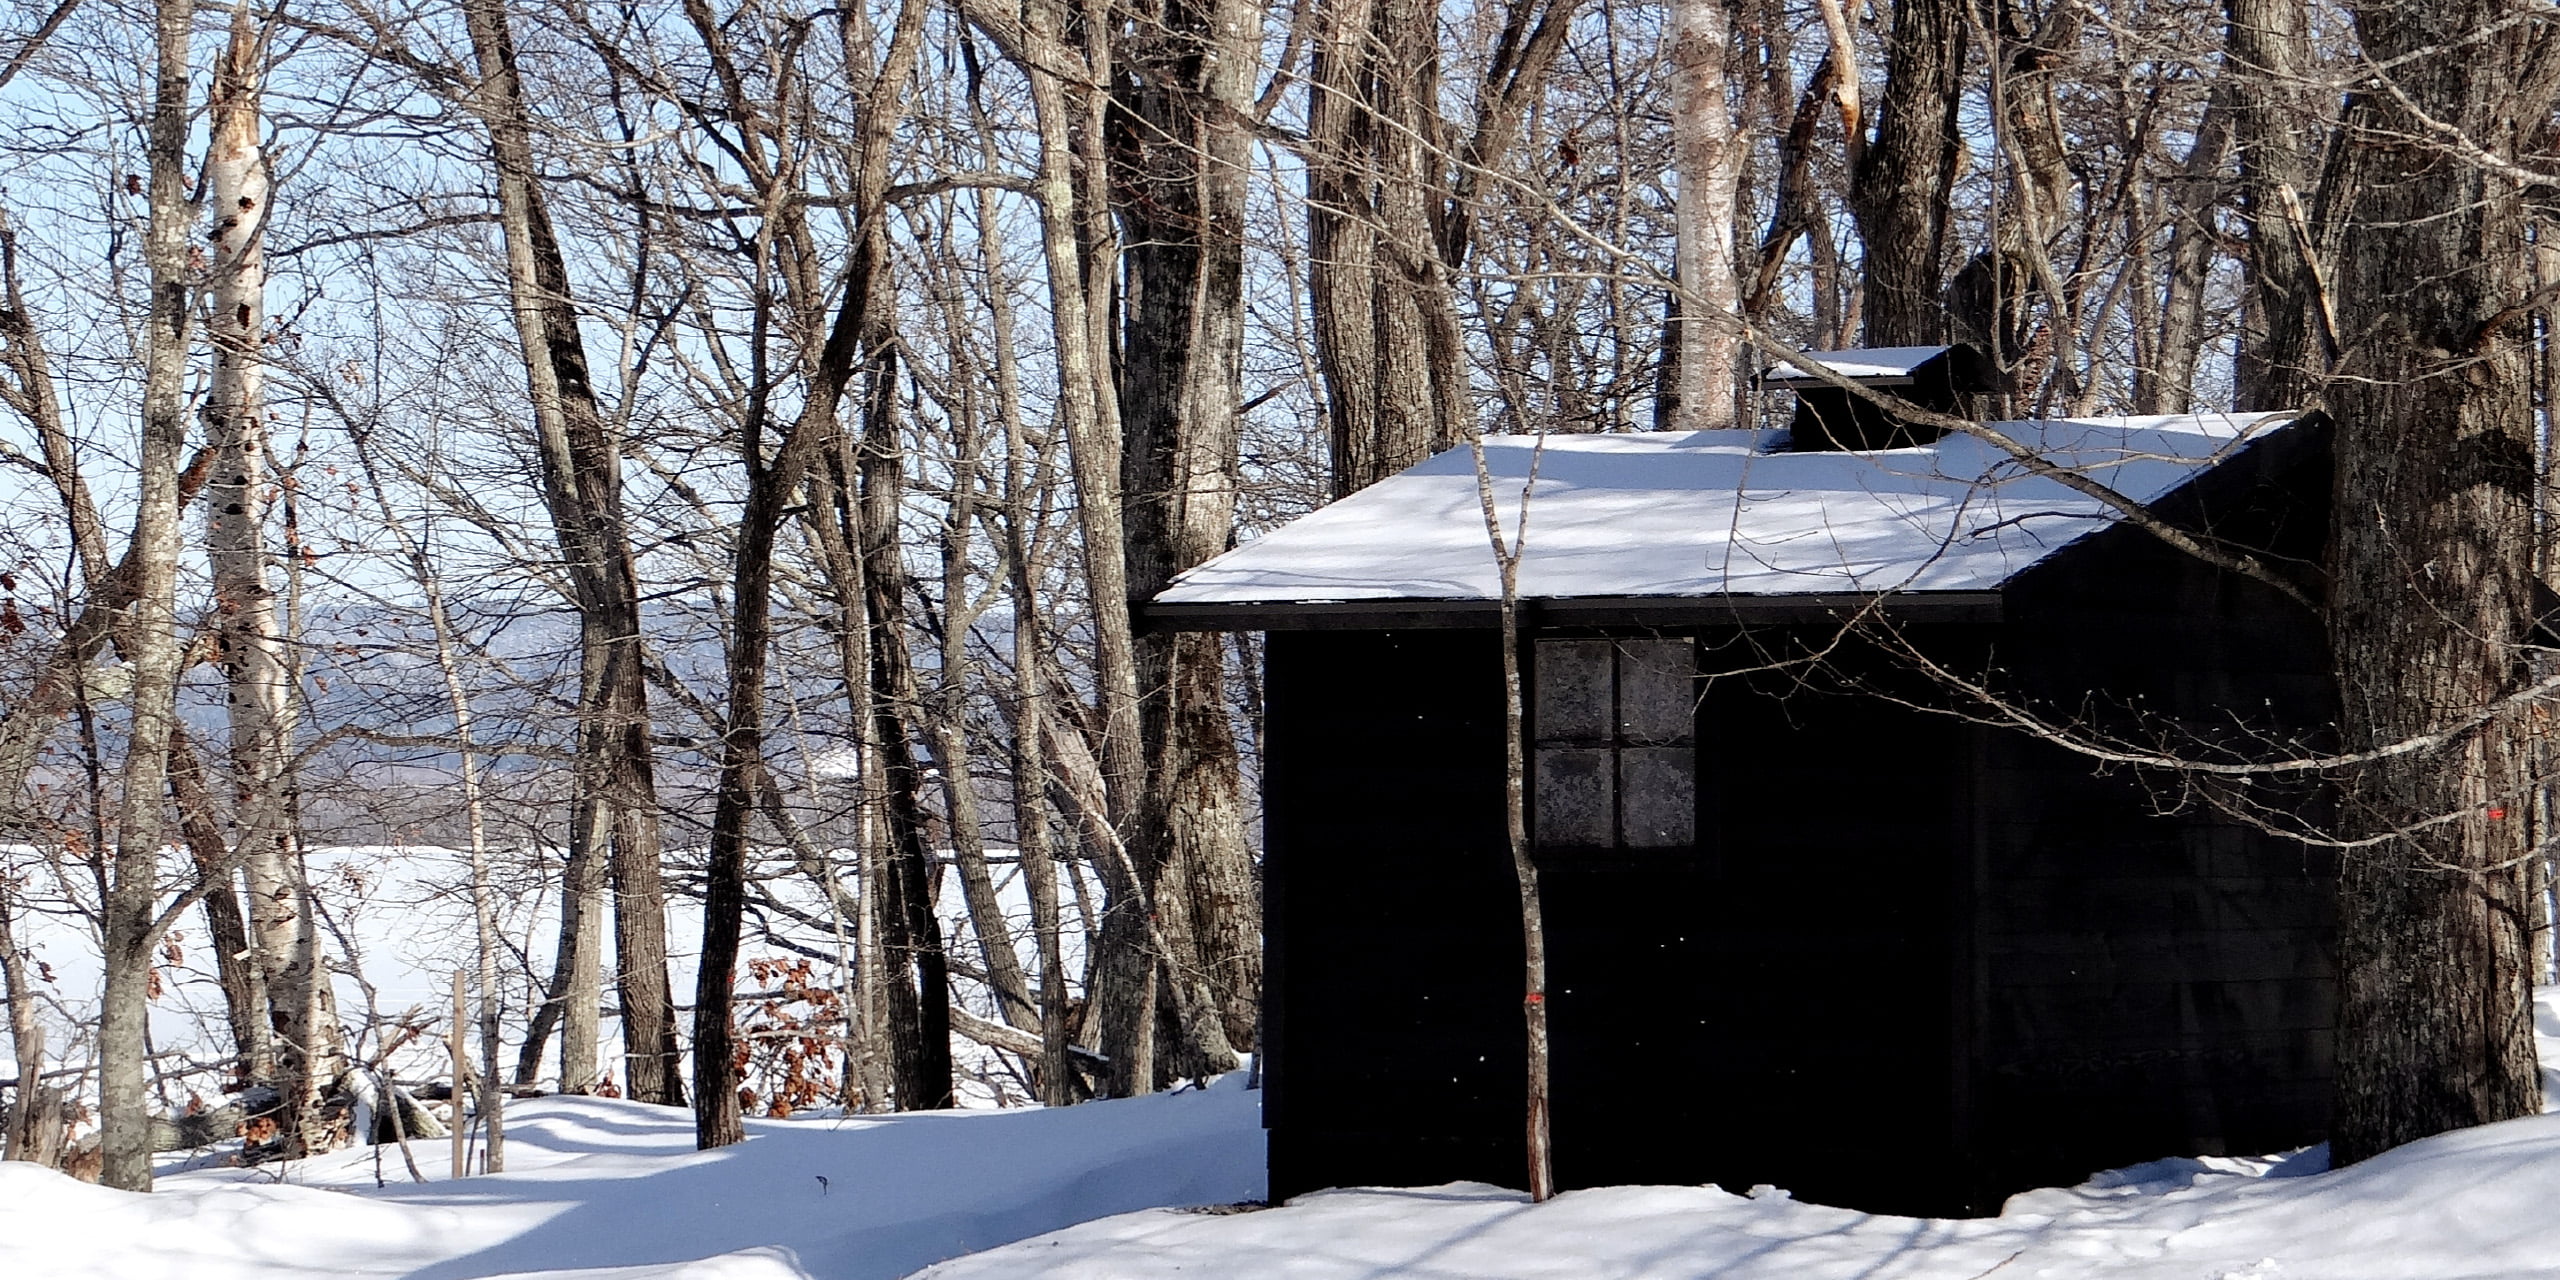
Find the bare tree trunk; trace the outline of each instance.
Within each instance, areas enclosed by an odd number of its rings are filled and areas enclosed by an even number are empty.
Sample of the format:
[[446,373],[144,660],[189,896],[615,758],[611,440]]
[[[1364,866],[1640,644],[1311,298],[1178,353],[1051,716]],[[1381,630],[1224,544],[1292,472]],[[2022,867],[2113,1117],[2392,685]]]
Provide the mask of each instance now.
[[[2330,552],[2331,620],[2346,749],[2359,751],[2435,731],[2497,705],[2530,679],[2533,411],[2523,303],[2531,286],[2522,192],[2513,177],[2431,143],[2438,121],[2494,160],[2522,155],[2556,97],[2540,36],[2527,26],[2480,36],[2511,9],[2496,0],[2368,0],[2354,9],[2364,59],[2391,68],[2392,91],[2366,90],[2351,100],[2328,204],[2345,215],[2338,298],[2351,362],[2327,394],[2336,421],[2337,501]],[[2341,1010],[2333,1155],[2344,1164],[2442,1130],[2537,1113],[2542,1099],[2534,1043],[2526,803],[2527,715],[2518,707],[2437,750],[2397,755],[2358,770],[2345,789],[2351,819],[2402,838],[2348,856],[2341,878]]]
[[886,948],[896,983],[915,991],[914,1016],[891,1026],[898,1103],[901,1110],[943,1109],[956,1105],[950,1051],[950,1000],[946,959],[935,909],[933,856],[925,830],[922,771],[916,758],[910,718],[919,704],[905,633],[902,603],[907,582],[898,535],[898,514],[904,481],[894,358],[885,354],[869,375],[865,427],[857,458],[864,580],[871,636],[875,761],[886,787],[887,873],[882,884]]
[[[1128,601],[1148,598],[1176,573],[1225,549],[1231,536],[1237,480],[1243,322],[1242,262],[1252,83],[1262,13],[1253,0],[1168,0],[1141,16],[1119,92],[1132,135],[1113,148],[1115,200],[1126,244],[1124,346],[1150,355],[1121,369],[1122,479]],[[1222,638],[1210,633],[1141,636],[1136,647],[1146,768],[1140,804],[1123,831],[1140,897],[1117,903],[1103,935],[1105,949],[1147,947],[1158,937],[1171,951],[1150,957],[1159,998],[1169,998],[1182,1039],[1158,1075],[1193,1075],[1233,1068],[1236,1040],[1249,1042],[1259,977],[1258,895],[1244,831],[1241,776],[1225,705]],[[1105,1007],[1105,1053],[1114,1059],[1112,1091],[1121,1097],[1156,1086],[1123,1067],[1159,1019],[1156,1003],[1131,998]],[[1131,911],[1152,911],[1151,928],[1132,928]]]
[[[487,1131],[483,1172],[504,1171],[504,1085],[498,1070],[502,1040],[498,952],[501,941],[487,839],[486,804],[475,737],[475,710],[462,674],[459,641],[446,605],[443,585],[428,547],[412,534],[391,505],[364,431],[352,432],[357,457],[384,528],[393,535],[425,604],[435,649],[435,661],[452,721],[466,827],[480,1000],[477,1019],[481,1054],[476,1096],[477,1112]],[[456,1092],[454,1133],[461,1133],[461,1098]]]
[[580,617],[577,759],[563,903],[562,972],[552,995],[563,1017],[562,1091],[583,1093],[595,1083],[605,887],[613,886],[617,973],[630,1097],[666,1105],[684,1104],[667,967],[660,839],[646,697],[643,627],[637,573],[621,498],[619,441],[597,404],[562,251],[535,175],[530,125],[503,0],[470,0],[464,9],[482,81],[473,103],[490,135],[508,252],[511,304],[527,372],[543,489]]
[[2305,81],[2310,66],[2308,10],[2304,0],[2225,0],[2228,21],[2224,80],[2232,102],[2233,132],[2239,158],[2241,207],[2246,226],[2251,304],[2237,363],[2235,405],[2240,410],[2296,409],[2308,406],[2326,372],[2314,355],[2310,228],[2300,216],[2318,137],[2311,111],[2316,89]]
[[240,1055],[242,1077],[248,1081],[274,1081],[276,1066],[272,1024],[263,976],[259,971],[235,885],[238,863],[224,842],[213,801],[191,738],[182,724],[173,729],[169,777],[170,793],[182,839],[193,857],[200,878],[216,882],[202,902],[236,1052]]
[[1438,5],[1427,0],[1350,0],[1315,11],[1321,27],[1311,70],[1308,177],[1309,291],[1316,351],[1325,382],[1332,482],[1336,497],[1365,487],[1455,444],[1462,425],[1447,416],[1450,404],[1464,405],[1463,389],[1438,386],[1446,371],[1433,357],[1433,330],[1455,299],[1442,285],[1433,216],[1445,195],[1443,174],[1451,163],[1438,110]]
[[2135,371],[2134,406],[2137,413],[2187,412],[2194,407],[2194,377],[2202,346],[2207,287],[2218,238],[2211,223],[2222,183],[2221,174],[2230,148],[2231,114],[2219,90],[2207,106],[2183,165],[2171,179],[2169,267],[2158,332],[2151,361]]
[[16,907],[8,877],[0,875],[0,991],[6,995],[17,1080],[14,1102],[5,1118],[5,1133],[0,1133],[0,1159],[50,1164],[56,1145],[51,1130],[60,1126],[59,1105],[42,1081],[44,1070],[44,1032],[37,1018],[33,991],[26,975],[26,959],[20,952],[13,930]]
[[[561,916],[555,942],[553,971],[542,987],[544,999],[534,1013],[519,1051],[513,1079],[517,1087],[532,1087],[539,1079],[542,1054],[554,1033],[563,1035],[563,1062],[585,1061],[592,1079],[592,1035],[578,1037],[588,1047],[583,1058],[569,1045],[573,996],[582,955],[591,952],[600,936],[601,872],[594,859],[563,860]],[[590,1008],[601,990],[594,982],[585,985]],[[561,1090],[571,1092],[563,1076]]]
[[1533,1201],[1544,1202],[1555,1194],[1550,1125],[1551,1056],[1548,1017],[1545,1001],[1546,967],[1542,889],[1527,827],[1524,698],[1521,667],[1518,568],[1527,533],[1530,491],[1524,486],[1510,526],[1506,530],[1480,438],[1470,439],[1481,511],[1501,581],[1499,642],[1503,659],[1506,757],[1505,804],[1507,843],[1519,892],[1523,945],[1523,1001],[1525,1064],[1525,1143],[1529,1189]]
[[1677,174],[1677,276],[1682,294],[1679,321],[1673,331],[1678,348],[1675,405],[1660,418],[1669,430],[1731,428],[1740,399],[1736,375],[1742,335],[1737,322],[1744,301],[1735,263],[1734,231],[1740,178],[1747,151],[1729,104],[1732,15],[1724,0],[1676,0],[1671,9],[1675,159]]
[[[1013,654],[1016,674],[1016,706],[1013,718],[1014,815],[1017,851],[1029,898],[1039,961],[1039,1027],[1041,1039],[1038,1082],[1042,1103],[1056,1107],[1081,1100],[1081,1079],[1070,1066],[1067,982],[1059,892],[1048,824],[1042,732],[1046,693],[1037,650],[1041,640],[1025,545],[1018,528],[1009,528],[1008,564],[1014,608]],[[1008,503],[1018,514],[1022,488],[1018,425],[1008,422],[1010,460],[1007,478]]]
[[[905,710],[916,715],[938,767],[948,841],[983,968],[983,983],[997,1003],[998,1018],[1018,1030],[1037,1030],[1037,1011],[990,867],[968,727],[968,688],[976,672],[968,641],[992,596],[972,594],[972,550],[978,532],[983,471],[983,413],[975,377],[963,378],[947,406],[947,502],[939,533],[941,609],[938,652],[930,697],[919,691]],[[942,289],[946,353],[954,369],[971,369],[976,359],[962,340],[972,329],[957,302],[963,290],[955,285]],[[982,228],[1001,225],[991,192],[981,191],[977,202]],[[999,327],[999,364],[1009,364],[1013,357],[1002,349],[1010,324]],[[1001,297],[1001,283],[989,293]]]
[[140,461],[133,543],[134,605],[119,637],[133,670],[132,714],[108,893],[103,912],[105,989],[99,1034],[102,1185],[143,1192],[153,1185],[146,1068],[149,971],[158,924],[154,912],[164,819],[165,772],[180,664],[176,630],[175,591],[180,543],[179,463],[186,433],[185,370],[189,336],[188,241],[195,211],[187,199],[185,152],[189,112],[188,85],[191,5],[162,0],[155,11],[156,79],[147,142],[150,213],[144,248],[150,285]]
[[[893,130],[904,116],[924,24],[922,0],[906,0],[876,74],[860,85],[864,126],[856,157],[853,260],[845,270],[842,301],[807,371],[810,379],[797,419],[767,461],[763,405],[748,416],[741,446],[749,481],[734,554],[727,714],[723,728],[694,1016],[696,1139],[704,1150],[743,1139],[732,1001],[745,897],[747,827],[763,766],[763,709],[774,540],[786,508],[822,450],[839,443],[838,405],[859,371],[881,376],[893,343],[887,322],[887,231],[883,221]],[[698,0],[686,13],[708,48],[720,49],[716,20]],[[744,127],[758,118],[732,77],[729,114]],[[865,881],[865,899],[877,897],[877,882]],[[815,295],[803,288],[802,306],[816,306]],[[947,1016],[947,1003],[922,1016]]]
[[[1012,811],[1017,857],[1030,907],[1039,982],[1032,1022],[1042,1038],[1034,1079],[1041,1102],[1055,1107],[1079,1100],[1082,1084],[1068,1057],[1067,993],[1057,880],[1049,836],[1040,727],[1047,703],[1039,654],[1044,635],[1031,547],[1037,519],[1030,472],[1035,463],[1026,437],[1015,321],[1009,292],[1000,287],[989,290],[998,413],[1002,431],[1001,508],[987,521],[1002,550],[1010,615],[1014,693],[1010,758]],[[995,164],[995,138],[984,110],[974,46],[968,46],[972,115],[981,125],[983,161]],[[1006,280],[1004,239],[988,234],[980,238],[983,271],[990,282]],[[978,205],[980,226],[998,226],[1000,212],[994,191],[981,190]]]
[[[803,523],[835,600],[832,628],[839,680],[846,691],[856,765],[854,810],[856,879],[862,890],[850,913],[855,921],[853,1002],[847,1011],[851,1029],[847,1075],[864,1109],[887,1110],[897,1094],[887,1054],[892,1025],[912,1025],[916,1013],[913,983],[891,981],[882,946],[887,789],[882,774],[874,710],[872,636],[865,571],[857,551],[863,517],[841,447],[812,472]],[[840,916],[845,906],[831,869],[822,864],[806,871],[827,877],[827,890]]]
[[1863,306],[1867,346],[1928,345],[1946,341],[1947,326],[1942,289],[1954,182],[1964,162],[1963,132],[1958,123],[1968,42],[1962,0],[1900,0],[1894,6],[1876,134],[1856,168],[1852,203],[1864,249],[1866,272]]
[[207,185],[214,216],[209,333],[215,362],[204,415],[213,461],[206,538],[216,604],[214,634],[229,693],[226,705],[238,806],[235,837],[248,889],[248,929],[275,1029],[281,1148],[295,1156],[318,1148],[317,1107],[347,1065],[324,966],[293,811],[294,677],[267,571],[266,507],[273,482],[268,454],[262,346],[265,331],[263,233],[269,217],[269,184],[261,137],[261,33],[243,3],[235,13],[212,93]]
[[661,836],[648,727],[636,628],[629,643],[616,643],[607,685],[608,731],[624,739],[609,757],[613,764],[611,791],[617,797],[612,854],[618,994],[622,1015],[628,1095],[636,1100],[676,1107],[687,1104],[667,961]]
[[[1139,686],[1129,614],[1130,584],[1123,528],[1121,406],[1111,387],[1113,345],[1109,324],[1118,247],[1112,229],[1103,121],[1112,62],[1106,5],[1085,0],[1080,14],[1065,0],[1036,0],[1013,14],[973,5],[970,17],[1024,69],[1041,144],[1035,182],[1058,370],[1058,418],[1068,449],[1094,639],[1093,683],[1099,712],[1104,815],[1079,813],[1101,823],[1094,846],[1118,848],[1119,831],[1131,831],[1147,765],[1140,731]],[[1111,1053],[1113,1076],[1153,1080],[1154,965],[1134,936],[1144,929],[1125,909],[1110,913],[1093,956],[1097,977],[1087,993],[1101,1020],[1121,1028]]]

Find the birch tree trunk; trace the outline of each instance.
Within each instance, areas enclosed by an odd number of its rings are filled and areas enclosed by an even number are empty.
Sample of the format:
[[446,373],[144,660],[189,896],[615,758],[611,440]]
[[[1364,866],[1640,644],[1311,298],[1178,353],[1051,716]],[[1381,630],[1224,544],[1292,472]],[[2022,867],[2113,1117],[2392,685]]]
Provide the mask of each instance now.
[[1742,167],[1748,153],[1729,104],[1732,14],[1724,0],[1673,0],[1671,30],[1677,206],[1677,275],[1681,295],[1676,337],[1677,380],[1674,406],[1661,416],[1669,430],[1731,428],[1740,399],[1737,371],[1742,336],[1738,323],[1743,294],[1736,267],[1734,232]]
[[247,886],[249,939],[261,972],[275,1035],[281,1147],[292,1156],[316,1150],[318,1105],[347,1066],[293,814],[294,675],[267,572],[266,511],[273,483],[268,453],[262,345],[266,323],[263,233],[269,219],[269,181],[261,136],[263,35],[244,4],[237,8],[211,92],[206,188],[211,204],[213,260],[208,290],[213,371],[203,414],[214,466],[207,487],[206,541],[214,591],[216,651],[228,686],[227,713],[238,810],[234,837]]

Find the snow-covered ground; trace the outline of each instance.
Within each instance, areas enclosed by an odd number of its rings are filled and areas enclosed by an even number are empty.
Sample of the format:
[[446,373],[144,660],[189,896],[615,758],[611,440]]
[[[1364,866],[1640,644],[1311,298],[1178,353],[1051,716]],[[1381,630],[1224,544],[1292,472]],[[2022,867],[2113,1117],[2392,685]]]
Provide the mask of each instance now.
[[[1321,1192],[1266,1211],[1199,1212],[1257,1198],[1263,1190],[1259,1097],[1231,1075],[1208,1090],[1064,1109],[750,1122],[751,1141],[713,1154],[691,1151],[689,1115],[604,1099],[543,1099],[511,1111],[508,1174],[413,1185],[394,1150],[357,1150],[278,1169],[171,1171],[151,1197],[100,1190],[30,1166],[0,1166],[0,1277],[222,1280],[273,1277],[834,1280],[921,1274],[934,1280],[1288,1277],[1300,1280],[1600,1280],[1683,1277],[1789,1280],[2492,1280],[2560,1275],[2560,1114],[2436,1137],[2343,1171],[2324,1172],[2318,1150],[2264,1159],[2164,1160],[2013,1198],[2000,1218],[1962,1221],[1892,1218],[1689,1186],[1576,1191],[1535,1207],[1518,1193],[1478,1186]],[[2560,991],[2545,990],[2540,1011],[2547,1063],[2560,1045]],[[431,1178],[448,1164],[443,1146],[421,1143],[417,1158]]]
[[106,1190],[30,1166],[0,1164],[0,1276],[16,1280],[262,1280],[373,1277],[437,1280],[506,1276],[710,1280],[891,1280],[931,1263],[1077,1223],[1153,1206],[1224,1203],[1261,1196],[1264,1183],[1256,1095],[1234,1074],[1211,1089],[1055,1110],[968,1111],[836,1120],[748,1121],[749,1142],[711,1153],[693,1151],[691,1113],[593,1097],[521,1102],[508,1113],[507,1173],[452,1182],[444,1143],[413,1144],[427,1185],[412,1184],[395,1148],[364,1148],[283,1167],[171,1172],[149,1197]]
[[2139,1280],[2441,1280],[2560,1275],[2560,1227],[2548,1209],[2560,1192],[2560,1117],[2545,1116],[2425,1142],[2331,1176],[2300,1176],[2299,1162],[2165,1160],[2074,1187],[2016,1196],[1996,1220],[1925,1220],[1879,1216],[1692,1187],[1632,1187],[1570,1192],[1537,1207],[1520,1194],[1477,1185],[1316,1193],[1267,1212],[1219,1217],[1155,1211],[1097,1222],[948,1263],[924,1273],[932,1280],[1237,1276],[1338,1280],[1389,1276],[1433,1280],[1603,1280],[1713,1276],[1745,1280],[2070,1280],[2091,1275]]

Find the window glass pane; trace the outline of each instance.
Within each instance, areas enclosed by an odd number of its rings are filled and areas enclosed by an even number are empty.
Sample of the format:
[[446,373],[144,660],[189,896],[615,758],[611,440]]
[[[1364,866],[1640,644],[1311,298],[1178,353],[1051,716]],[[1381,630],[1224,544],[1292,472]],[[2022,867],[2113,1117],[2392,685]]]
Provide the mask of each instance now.
[[1677,744],[1692,741],[1696,691],[1694,648],[1687,638],[1625,640],[1618,645],[1618,672],[1619,740],[1631,744]]
[[1621,843],[1628,848],[1669,848],[1693,846],[1695,842],[1695,750],[1685,747],[1627,747],[1618,752],[1621,796]]
[[1535,652],[1534,731],[1539,741],[1566,741],[1604,743],[1610,740],[1612,693],[1612,643],[1605,640],[1544,640],[1537,642]]
[[1612,760],[1613,753],[1607,750],[1539,748],[1535,753],[1536,844],[1553,848],[1607,848],[1612,842],[1615,811]]

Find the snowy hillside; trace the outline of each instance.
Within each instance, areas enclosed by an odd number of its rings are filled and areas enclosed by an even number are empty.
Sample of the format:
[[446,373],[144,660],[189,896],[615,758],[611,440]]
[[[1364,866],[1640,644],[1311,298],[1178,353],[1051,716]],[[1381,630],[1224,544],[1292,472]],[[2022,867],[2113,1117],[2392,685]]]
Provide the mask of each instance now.
[[[552,1099],[520,1104],[509,1120],[509,1174],[413,1185],[393,1148],[352,1151],[282,1169],[172,1171],[149,1198],[104,1190],[28,1166],[0,1166],[0,1277],[76,1280],[549,1277],[553,1280],[885,1280],[919,1271],[931,1280],[1148,1280],[1155,1277],[1290,1277],[1294,1280],[1648,1280],[1683,1276],[1775,1280],[2503,1280],[2560,1275],[2560,1114],[2437,1137],[2341,1172],[2323,1172],[2319,1151],[2263,1159],[2165,1160],[2014,1198],[1999,1219],[1936,1221],[1882,1217],[1706,1188],[1618,1188],[1569,1193],[1538,1207],[1517,1193],[1481,1186],[1326,1192],[1255,1212],[1196,1212],[1258,1198],[1263,1188],[1257,1094],[1232,1075],[1208,1090],[1071,1108],[751,1122],[747,1145],[707,1154],[691,1150],[689,1115],[604,1099]],[[2540,1011],[2547,1063],[2560,1045],[2560,990],[2546,989]],[[447,1165],[443,1146],[420,1144],[418,1162],[432,1179]]]

